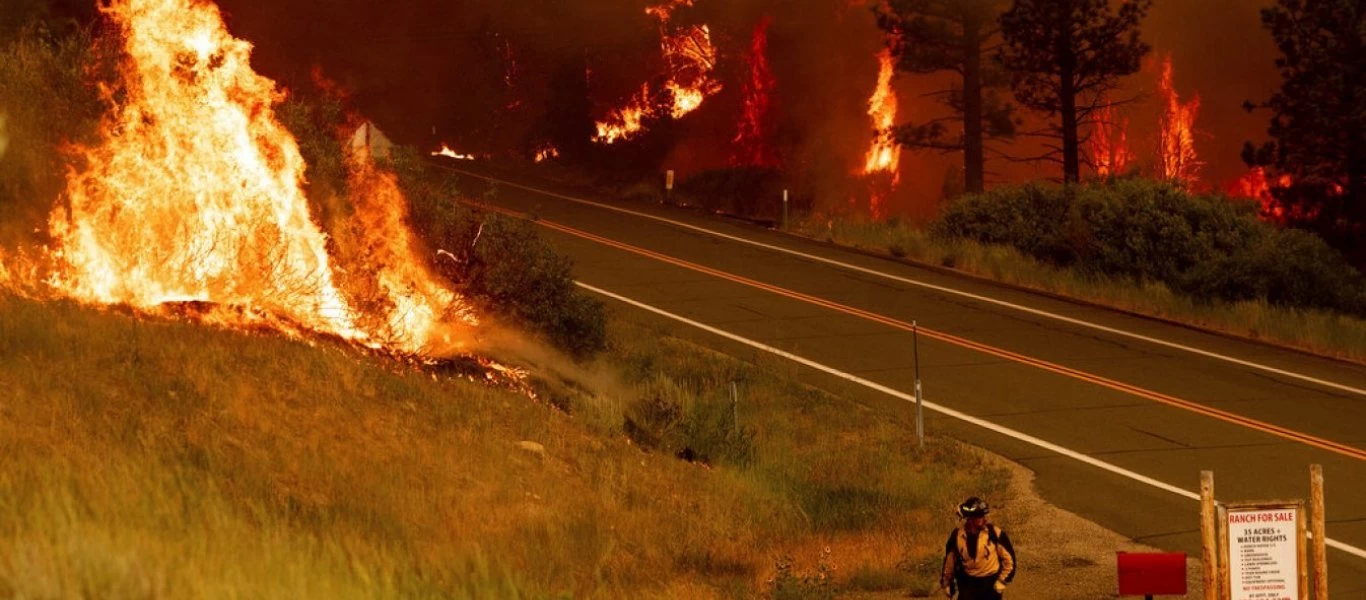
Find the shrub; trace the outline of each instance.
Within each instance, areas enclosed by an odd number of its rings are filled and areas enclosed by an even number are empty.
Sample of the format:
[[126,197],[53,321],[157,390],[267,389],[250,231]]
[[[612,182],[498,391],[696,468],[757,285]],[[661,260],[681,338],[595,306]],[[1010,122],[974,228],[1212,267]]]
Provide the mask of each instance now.
[[1169,184],[1137,179],[1122,179],[1096,184],[1068,186],[1033,184],[1000,188],[953,202],[932,229],[936,234],[1014,247],[1027,255],[1060,266],[1076,268],[1092,274],[1159,282],[1200,300],[1242,301],[1261,298],[1278,305],[1337,310],[1361,314],[1366,290],[1361,276],[1322,240],[1301,230],[1283,230],[1259,220],[1252,205],[1233,203],[1222,197],[1190,194]]
[[68,33],[55,33],[41,25],[32,25],[0,44],[0,136],[8,139],[0,153],[0,211],[5,217],[0,226],[0,242],[8,242],[39,227],[63,190],[68,170],[73,167],[73,159],[63,150],[67,145],[89,143],[95,139],[101,117],[109,106],[95,83],[110,80],[115,56],[106,45],[99,44],[88,31],[80,30]]

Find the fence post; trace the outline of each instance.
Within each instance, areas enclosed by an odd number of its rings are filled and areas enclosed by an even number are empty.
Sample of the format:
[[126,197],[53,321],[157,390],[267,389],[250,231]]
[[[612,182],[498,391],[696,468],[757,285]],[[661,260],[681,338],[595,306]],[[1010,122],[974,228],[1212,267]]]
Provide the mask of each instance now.
[[1218,559],[1217,543],[1215,529],[1216,525],[1214,491],[1214,475],[1212,471],[1202,471],[1200,484],[1201,506],[1201,528],[1203,583],[1204,587],[1203,596],[1204,600],[1217,600],[1219,587],[1223,583],[1217,579]]
[[734,431],[739,432],[738,421],[738,387],[736,381],[732,380],[731,382],[731,393],[733,413]]
[[1328,600],[1328,585],[1326,555],[1326,539],[1324,489],[1322,466],[1317,463],[1310,466],[1311,476],[1311,510],[1310,519],[1312,531],[1312,564],[1313,596],[1314,600]]

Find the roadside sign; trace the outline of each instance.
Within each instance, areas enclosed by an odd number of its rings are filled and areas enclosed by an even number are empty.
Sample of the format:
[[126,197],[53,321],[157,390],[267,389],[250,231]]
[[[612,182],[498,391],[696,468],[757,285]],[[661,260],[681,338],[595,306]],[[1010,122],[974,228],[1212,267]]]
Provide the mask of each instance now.
[[666,171],[666,190],[672,191],[674,187],[675,175],[675,171],[671,169]]
[[1230,504],[1220,508],[1222,558],[1227,566],[1224,583],[1230,592],[1227,597],[1233,600],[1302,600],[1308,598],[1308,587],[1304,503],[1297,501]]
[[1150,597],[1162,595],[1183,596],[1187,594],[1187,555],[1183,553],[1139,553],[1117,552],[1118,596],[1141,596]]

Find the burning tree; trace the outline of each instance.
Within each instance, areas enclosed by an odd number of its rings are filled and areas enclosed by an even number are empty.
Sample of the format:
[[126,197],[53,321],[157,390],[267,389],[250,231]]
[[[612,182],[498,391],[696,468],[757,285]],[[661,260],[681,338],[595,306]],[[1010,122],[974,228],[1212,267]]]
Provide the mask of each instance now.
[[[896,67],[905,72],[923,74],[950,71],[961,75],[960,85],[935,93],[941,102],[951,109],[952,116],[904,125],[897,129],[897,141],[911,148],[963,153],[965,188],[969,193],[980,193],[984,187],[986,142],[994,139],[1011,138],[1014,134],[1013,107],[1002,101],[995,89],[1006,84],[1002,73],[982,57],[995,51],[1000,33],[994,18],[1004,4],[1004,0],[890,0],[875,7],[879,26],[889,34],[890,48],[896,59]],[[962,124],[961,135],[952,135],[947,124],[956,121]]]
[[1110,104],[1106,99],[1120,77],[1137,72],[1151,47],[1140,40],[1138,28],[1153,0],[1124,0],[1113,13],[1108,0],[1016,0],[1013,6],[999,19],[1005,44],[996,57],[1011,74],[1016,99],[1025,106],[1057,119],[1042,135],[1057,142],[1049,144],[1049,152],[1038,158],[1062,163],[1065,182],[1078,182],[1080,177],[1080,129],[1091,122],[1094,112]]
[[1102,178],[1123,174],[1135,158],[1128,143],[1128,119],[1115,114],[1115,106],[1105,104],[1097,110],[1087,142],[1088,160],[1098,176]]
[[1274,140],[1259,147],[1247,143],[1242,157],[1251,167],[1264,169],[1275,211],[1292,224],[1312,227],[1359,264],[1366,262],[1366,250],[1359,241],[1366,224],[1366,61],[1366,6],[1355,0],[1279,0],[1276,6],[1262,10],[1262,23],[1270,31],[1283,55],[1276,62],[1283,80],[1281,89],[1263,106],[1274,113],[1268,132]]
[[770,141],[772,126],[772,94],[776,81],[769,67],[767,57],[768,31],[773,21],[772,16],[766,16],[759,21],[754,30],[750,47],[746,57],[748,75],[743,86],[744,98],[741,114],[733,144],[732,165],[768,167],[777,166],[779,162],[776,152]]
[[1163,60],[1159,80],[1159,91],[1163,100],[1163,111],[1159,122],[1158,165],[1162,178],[1188,188],[1197,184],[1199,180],[1199,169],[1204,164],[1199,161],[1194,142],[1195,121],[1200,107],[1199,95],[1186,102],[1182,102],[1174,87],[1171,57],[1167,55]]

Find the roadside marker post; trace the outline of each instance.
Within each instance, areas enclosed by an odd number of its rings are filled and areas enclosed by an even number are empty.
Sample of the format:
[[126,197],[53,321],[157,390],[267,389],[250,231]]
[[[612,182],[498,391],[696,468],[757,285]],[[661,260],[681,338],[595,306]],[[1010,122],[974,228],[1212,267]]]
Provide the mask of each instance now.
[[783,231],[787,231],[789,226],[788,223],[789,190],[784,189],[782,199],[782,227]]
[[919,447],[923,449],[924,443],[923,396],[920,375],[918,355],[918,322],[912,321],[913,345],[914,387],[914,395],[916,402],[916,433]]
[[675,171],[671,169],[666,171],[665,182],[665,203],[670,204],[672,200],[672,191],[674,187],[675,175]]

